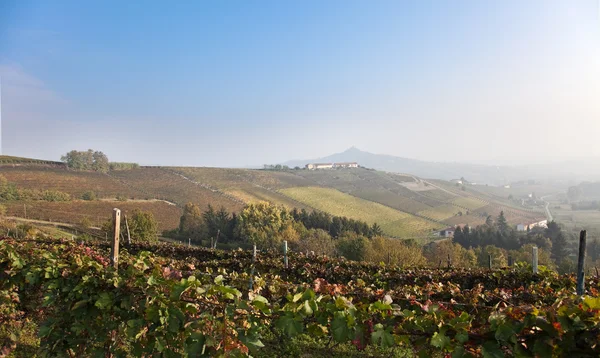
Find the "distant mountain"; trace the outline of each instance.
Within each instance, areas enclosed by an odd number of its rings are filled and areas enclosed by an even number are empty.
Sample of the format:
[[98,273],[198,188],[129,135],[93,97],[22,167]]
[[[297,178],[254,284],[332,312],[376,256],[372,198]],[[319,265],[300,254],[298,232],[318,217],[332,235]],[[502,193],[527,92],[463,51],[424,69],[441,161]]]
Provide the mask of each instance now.
[[530,180],[577,182],[583,180],[600,180],[600,167],[597,160],[590,159],[549,164],[539,164],[524,166],[497,166],[451,162],[432,162],[381,154],[375,154],[364,151],[352,146],[346,151],[315,159],[289,161],[282,164],[292,167],[298,166],[303,167],[308,163],[323,162],[358,162],[360,166],[385,171],[410,174],[425,178],[449,180],[463,177],[473,183],[496,185],[502,185],[517,181]]

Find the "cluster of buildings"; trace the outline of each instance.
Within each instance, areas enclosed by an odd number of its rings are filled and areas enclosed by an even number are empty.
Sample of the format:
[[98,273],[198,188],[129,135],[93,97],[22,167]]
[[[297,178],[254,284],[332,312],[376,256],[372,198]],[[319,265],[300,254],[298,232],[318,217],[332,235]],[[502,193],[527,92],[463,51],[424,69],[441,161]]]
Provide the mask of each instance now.
[[354,162],[342,162],[338,163],[312,163],[306,164],[305,168],[310,170],[325,169],[349,168],[358,168],[358,163]]

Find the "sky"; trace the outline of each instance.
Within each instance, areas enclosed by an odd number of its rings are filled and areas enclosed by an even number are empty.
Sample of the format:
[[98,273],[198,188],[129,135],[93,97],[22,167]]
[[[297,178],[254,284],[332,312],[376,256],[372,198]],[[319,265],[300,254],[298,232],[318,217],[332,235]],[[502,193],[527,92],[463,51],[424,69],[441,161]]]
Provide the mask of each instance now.
[[0,0],[0,74],[3,154],[57,160],[69,150],[101,149],[113,161],[133,161],[145,164],[239,167],[325,156],[354,146],[369,152],[426,160],[503,164],[524,164],[600,156],[600,13],[598,0],[410,1],[354,1],[350,0],[306,1],[50,1]]

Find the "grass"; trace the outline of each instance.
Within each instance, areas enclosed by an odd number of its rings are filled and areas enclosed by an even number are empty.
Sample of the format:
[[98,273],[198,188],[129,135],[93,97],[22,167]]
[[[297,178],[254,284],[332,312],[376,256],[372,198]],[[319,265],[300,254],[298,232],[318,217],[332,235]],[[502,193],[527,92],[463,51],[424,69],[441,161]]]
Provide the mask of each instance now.
[[398,211],[384,205],[359,198],[346,194],[334,189],[318,187],[299,187],[279,190],[283,194],[308,205],[314,208],[334,215],[347,217],[371,223],[377,222],[382,228],[386,234],[396,237],[405,237],[422,236],[427,234],[440,226],[425,220],[414,216],[410,214]]

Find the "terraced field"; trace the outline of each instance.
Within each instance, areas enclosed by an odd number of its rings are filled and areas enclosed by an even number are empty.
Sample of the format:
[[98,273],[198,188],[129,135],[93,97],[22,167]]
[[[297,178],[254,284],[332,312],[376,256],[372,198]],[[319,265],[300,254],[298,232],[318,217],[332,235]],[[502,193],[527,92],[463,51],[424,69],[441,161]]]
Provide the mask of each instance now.
[[85,217],[92,223],[92,226],[98,226],[112,215],[113,208],[118,207],[126,214],[136,209],[152,212],[158,222],[160,231],[178,227],[182,210],[176,206],[159,201],[139,202],[140,201],[124,202],[97,201],[48,202],[37,201],[28,203],[16,202],[5,203],[8,216],[25,217],[25,206],[28,208],[26,218],[31,219],[76,224],[80,224]]
[[386,234],[396,237],[405,237],[426,236],[435,229],[439,229],[441,226],[410,214],[401,212],[388,207],[381,204],[369,201],[349,195],[334,189],[319,187],[299,187],[293,188],[281,189],[280,192],[294,199],[304,203],[316,209],[327,212],[333,215],[344,216],[365,221],[369,223],[377,222],[382,228]]

